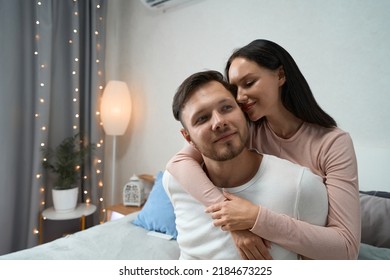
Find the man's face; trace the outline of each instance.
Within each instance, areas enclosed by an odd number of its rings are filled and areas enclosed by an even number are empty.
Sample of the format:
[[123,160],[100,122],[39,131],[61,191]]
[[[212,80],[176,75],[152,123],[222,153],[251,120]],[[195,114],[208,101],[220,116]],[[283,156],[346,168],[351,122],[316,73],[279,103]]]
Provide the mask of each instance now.
[[246,120],[244,115],[233,96],[223,85],[215,81],[212,81],[197,89],[186,102],[182,111],[182,120],[186,128],[181,131],[186,140],[196,147],[203,156],[218,161],[223,161],[231,159],[238,155],[245,147],[248,137],[248,129]]

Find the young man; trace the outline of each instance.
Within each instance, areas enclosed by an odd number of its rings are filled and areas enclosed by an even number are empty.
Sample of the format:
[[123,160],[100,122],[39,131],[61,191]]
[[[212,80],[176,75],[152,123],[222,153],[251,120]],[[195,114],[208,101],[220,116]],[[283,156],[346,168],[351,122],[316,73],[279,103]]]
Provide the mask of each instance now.
[[[242,206],[246,214],[242,221],[248,229],[254,224],[257,214],[259,204],[276,212],[313,224],[321,226],[325,226],[328,209],[327,193],[321,178],[313,174],[306,168],[273,156],[260,154],[255,151],[245,148],[249,137],[247,122],[243,113],[236,102],[233,91],[220,73],[215,71],[205,71],[191,75],[182,83],[174,97],[173,104],[173,112],[176,119],[180,121],[183,127],[181,133],[188,142],[201,152],[204,163],[204,169],[210,179],[214,184],[228,192],[245,199]],[[181,259],[241,259],[229,232],[214,226],[212,216],[204,211],[204,207],[181,187],[167,170],[163,178],[164,188],[171,200],[175,210],[178,235],[177,240],[181,250]],[[270,243],[270,253],[273,259],[300,259],[299,255],[277,245]]]

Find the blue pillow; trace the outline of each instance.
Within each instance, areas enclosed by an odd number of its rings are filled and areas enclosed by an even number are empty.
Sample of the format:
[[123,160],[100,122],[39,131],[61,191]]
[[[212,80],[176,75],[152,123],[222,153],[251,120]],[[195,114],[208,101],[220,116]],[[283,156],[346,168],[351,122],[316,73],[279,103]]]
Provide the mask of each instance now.
[[140,212],[132,223],[136,225],[144,228],[150,231],[154,231],[170,235],[175,239],[177,238],[177,233],[175,221],[175,217],[174,210],[172,204],[163,187],[162,182],[163,173],[161,170],[157,175],[152,189],[147,200],[145,204]]

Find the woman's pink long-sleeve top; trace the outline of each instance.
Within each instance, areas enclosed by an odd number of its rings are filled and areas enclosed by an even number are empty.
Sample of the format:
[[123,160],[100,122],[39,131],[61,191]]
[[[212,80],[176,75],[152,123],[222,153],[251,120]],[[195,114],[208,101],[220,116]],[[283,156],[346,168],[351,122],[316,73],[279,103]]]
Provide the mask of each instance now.
[[[360,205],[358,185],[357,162],[353,145],[350,135],[338,128],[326,128],[305,122],[296,133],[289,139],[280,138],[273,132],[268,123],[265,121],[259,124],[250,124],[250,148],[256,149],[261,153],[274,155],[309,168],[316,174],[323,178],[328,191],[329,209],[328,218],[326,227],[315,226],[272,211],[261,206],[258,215],[256,222],[251,231],[265,239],[278,244],[305,257],[313,259],[357,259],[360,241]],[[194,148],[188,146],[184,148],[169,161],[167,168],[190,194],[206,206],[224,200],[222,193],[213,185],[204,172],[199,163],[202,162],[202,157]]]

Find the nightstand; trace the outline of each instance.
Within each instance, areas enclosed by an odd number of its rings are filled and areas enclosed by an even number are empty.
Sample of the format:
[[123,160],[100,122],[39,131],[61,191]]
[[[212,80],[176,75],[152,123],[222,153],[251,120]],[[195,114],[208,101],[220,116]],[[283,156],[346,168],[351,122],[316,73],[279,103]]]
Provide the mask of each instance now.
[[93,214],[96,210],[96,206],[92,204],[79,203],[75,209],[75,210],[67,212],[59,212],[55,211],[54,207],[51,207],[44,210],[42,212],[40,215],[39,230],[40,233],[39,238],[39,243],[42,244],[43,238],[43,220],[63,220],[80,219],[80,230],[84,230],[86,227],[86,222],[85,217]]
[[118,204],[107,207],[107,221],[110,221],[118,219],[124,216],[141,210],[142,208],[142,206],[138,207],[139,206],[125,206],[121,203],[119,204]]

